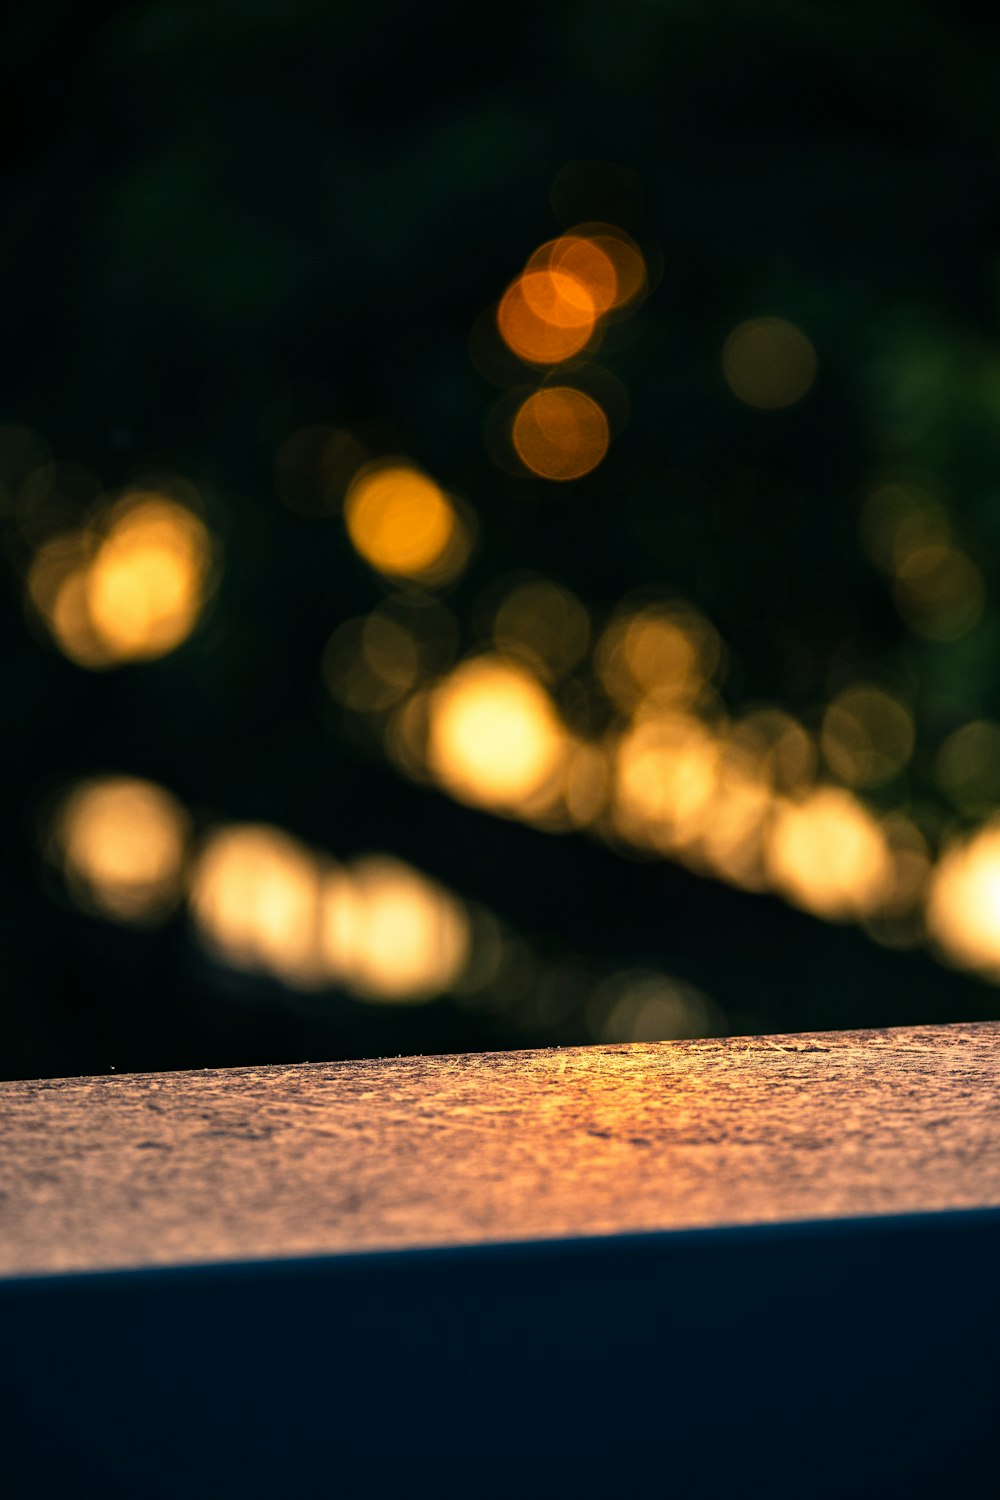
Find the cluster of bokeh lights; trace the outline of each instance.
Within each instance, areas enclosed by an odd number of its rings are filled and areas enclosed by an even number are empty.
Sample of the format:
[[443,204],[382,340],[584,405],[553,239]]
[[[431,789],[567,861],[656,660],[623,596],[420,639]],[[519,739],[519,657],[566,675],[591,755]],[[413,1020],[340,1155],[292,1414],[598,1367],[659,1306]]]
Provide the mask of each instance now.
[[[336,625],[320,664],[329,695],[403,774],[476,809],[554,834],[582,833],[627,854],[667,858],[750,892],[774,894],[823,920],[860,923],[875,940],[900,949],[927,942],[940,957],[1000,982],[1000,726],[982,718],[955,728],[938,749],[931,771],[956,820],[937,829],[910,804],[904,782],[919,746],[913,695],[896,680],[842,679],[809,714],[723,699],[730,651],[712,622],[688,600],[649,593],[597,614],[561,582],[523,573],[489,584],[463,627],[445,601],[474,558],[481,525],[473,507],[404,454],[373,456],[346,430],[315,426],[295,432],[279,448],[274,478],[284,501],[302,516],[340,515],[352,551],[378,577],[384,596],[369,612]],[[166,788],[129,776],[81,781],[63,800],[45,838],[78,904],[114,921],[151,926],[186,906],[205,948],[222,963],[303,989],[341,988],[365,1000],[412,1004],[455,991],[499,962],[496,922],[415,868],[383,852],[343,863],[268,824],[227,824],[198,833],[191,815]],[[67,659],[91,671],[154,660],[176,650],[197,627],[216,579],[219,551],[197,493],[183,480],[160,478],[92,498],[73,520],[33,536],[25,573],[27,609]],[[595,357],[613,325],[636,310],[649,290],[650,265],[636,241],[616,224],[581,222],[535,249],[490,313],[491,337],[503,353],[505,439],[517,474],[568,486],[597,470],[609,451],[615,425]],[[860,540],[908,631],[930,643],[953,643],[973,630],[985,610],[986,582],[935,495],[903,478],[874,480],[861,507]],[[803,401],[817,382],[818,354],[806,331],[769,312],[740,321],[721,343],[714,370],[720,396],[749,408],[740,420],[765,422]],[[710,1000],[667,976],[640,971],[605,986],[591,1006],[590,1033],[608,1040],[697,1033],[722,1024]],[[25,490],[51,497],[48,477]]]
[[305,990],[337,985],[369,1001],[416,1003],[451,989],[466,966],[470,951],[470,921],[462,901],[402,860],[376,853],[343,864],[313,850],[282,830],[266,824],[224,824],[195,837],[194,822],[175,796],[157,784],[131,777],[109,776],[79,782],[60,802],[47,833],[48,846],[79,903],[97,914],[131,924],[154,926],[187,901],[204,947],[233,968],[265,974]]
[[417,1006],[449,992],[465,1004],[509,1011],[524,1027],[554,1026],[569,1013],[583,1013],[593,1039],[611,1041],[647,1040],[661,1036],[695,1036],[724,1029],[724,1017],[702,992],[661,972],[627,970],[597,975],[571,963],[539,963],[526,944],[484,908],[472,906],[406,862],[382,852],[339,862],[270,824],[228,823],[198,831],[190,814],[167,788],[138,778],[110,775],[78,782],[58,803],[46,832],[47,854],[59,865],[75,901],[94,914],[131,926],[153,927],[186,905],[202,948],[217,961],[253,980],[274,980],[301,993],[346,992],[365,1004]]
[[[496,310],[496,324],[503,343],[521,362],[544,374],[542,386],[521,398],[510,424],[510,443],[525,472],[550,481],[565,482],[580,479],[600,465],[610,446],[611,425],[599,401],[585,388],[586,358],[594,353],[607,323],[635,307],[647,288],[647,268],[640,249],[624,230],[608,224],[585,224],[538,247],[504,293]],[[555,373],[569,365],[569,374]]]
[[861,520],[861,538],[874,564],[886,575],[895,605],[906,625],[917,635],[933,641],[949,642],[965,636],[979,622],[985,603],[985,582],[981,569],[955,539],[951,523],[943,506],[921,486],[893,481],[875,486],[866,497]]
[[205,603],[212,575],[213,539],[195,507],[157,489],[140,487],[98,507],[83,525],[44,542],[34,555],[27,575],[28,595],[34,610],[61,651],[77,664],[93,671],[165,656],[185,641],[194,628]]
[[[809,724],[767,703],[727,711],[720,694],[728,653],[716,629],[692,604],[674,599],[622,604],[598,629],[585,605],[561,584],[536,579],[513,582],[494,607],[489,640],[445,670],[417,672],[410,685],[368,716],[398,768],[477,808],[555,833],[581,831],[612,844],[666,857],[751,892],[772,892],[823,920],[860,922],[875,940],[900,949],[926,941],[950,961],[1000,975],[1000,923],[990,881],[1000,890],[1000,844],[986,831],[959,856],[949,840],[937,864],[928,835],[903,807],[877,813],[858,793],[891,786],[905,773],[916,744],[913,711],[901,693],[863,679],[837,692]],[[946,772],[959,787],[972,785],[1000,741],[1000,730],[973,725],[941,753]],[[581,731],[572,707],[582,690],[602,704],[598,730]],[[415,636],[410,663],[424,659]],[[419,636],[419,613],[410,621]]]
[[[622,604],[600,627],[570,589],[538,576],[511,583],[494,602],[487,631],[463,657],[461,625],[443,605],[406,606],[405,591],[333,632],[323,662],[327,686],[342,707],[373,725],[396,768],[471,806],[551,832],[584,831],[613,845],[668,857],[748,891],[771,892],[824,920],[860,922],[877,941],[903,948],[928,940],[943,957],[990,973],[989,950],[1000,975],[1000,920],[991,926],[990,902],[963,900],[964,929],[946,895],[953,881],[985,881],[985,857],[959,863],[948,845],[937,867],[929,836],[902,806],[878,814],[862,798],[904,776],[917,744],[913,710],[902,694],[885,683],[857,680],[838,690],[807,725],[773,704],[728,710],[721,696],[728,651],[701,611],[677,598]],[[626,235],[566,235],[536,251],[499,304],[497,326],[519,359],[547,369],[593,350],[603,318],[635,303],[646,287],[642,258]],[[447,586],[468,564],[477,527],[473,512],[406,459],[359,462],[345,484],[344,521],[356,552],[391,585],[427,591]],[[918,633],[944,640],[969,627],[981,595],[940,581],[973,566],[955,545],[939,507],[902,485],[874,489],[862,515],[862,539],[876,562],[894,575],[901,614]],[[513,442],[529,470],[558,480],[582,477],[607,450],[609,423],[597,401],[561,376],[525,396],[512,421]],[[722,373],[734,396],[760,413],[783,410],[804,398],[816,377],[816,354],[806,334],[785,319],[763,316],[736,326],[722,350]],[[983,722],[957,731],[940,752],[938,781],[959,807],[972,804],[1000,744],[1000,729]],[[936,587],[914,582],[935,572],[909,563],[929,547],[951,549]],[[980,795],[982,811],[995,805],[1000,784]],[[591,707],[582,724],[572,705],[582,696]],[[969,938],[970,911],[978,912],[975,943]]]

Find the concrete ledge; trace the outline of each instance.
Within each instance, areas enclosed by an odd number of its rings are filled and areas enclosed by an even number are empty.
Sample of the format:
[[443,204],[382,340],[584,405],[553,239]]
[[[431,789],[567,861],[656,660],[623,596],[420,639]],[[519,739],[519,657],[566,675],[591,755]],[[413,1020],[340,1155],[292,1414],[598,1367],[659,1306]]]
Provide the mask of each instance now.
[[993,1462],[1000,1307],[1000,1124],[996,1090],[998,1025],[867,1033],[3,1085],[3,1405],[12,1433],[5,1464],[15,1494],[188,1495],[407,1494],[932,1495],[985,1492]]

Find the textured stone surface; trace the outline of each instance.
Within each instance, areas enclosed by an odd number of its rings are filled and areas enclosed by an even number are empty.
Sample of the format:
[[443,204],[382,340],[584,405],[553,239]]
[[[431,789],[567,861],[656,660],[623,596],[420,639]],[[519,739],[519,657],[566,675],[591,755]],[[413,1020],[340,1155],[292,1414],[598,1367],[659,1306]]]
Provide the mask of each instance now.
[[289,1066],[0,1084],[0,1270],[13,1273],[177,1263],[1000,1205],[1000,1023]]

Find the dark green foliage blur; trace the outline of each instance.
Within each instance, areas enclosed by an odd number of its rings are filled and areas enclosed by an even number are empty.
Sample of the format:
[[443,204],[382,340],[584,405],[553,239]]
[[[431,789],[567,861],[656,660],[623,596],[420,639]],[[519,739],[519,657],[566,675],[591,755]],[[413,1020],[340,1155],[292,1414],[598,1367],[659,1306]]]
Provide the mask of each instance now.
[[[492,579],[525,567],[569,586],[600,616],[632,589],[688,598],[714,621],[731,651],[725,693],[735,703],[774,701],[809,720],[829,694],[860,675],[903,691],[915,707],[919,748],[906,777],[873,802],[912,808],[932,830],[956,823],[931,774],[944,736],[972,717],[1000,717],[1000,342],[1000,36],[966,7],[909,0],[632,0],[424,8],[389,0],[228,0],[198,5],[162,2],[109,7],[39,4],[8,23],[1,58],[3,382],[0,419],[39,431],[57,460],[84,464],[110,489],[157,467],[182,473],[200,488],[223,551],[222,582],[196,634],[164,660],[93,674],[66,661],[24,616],[24,546],[5,522],[2,915],[2,1072],[15,1077],[587,1041],[582,1012],[570,1002],[546,1025],[526,998],[506,1010],[441,1000],[411,1010],[369,1006],[333,990],[306,997],[209,962],[183,916],[147,933],[78,912],[39,850],[39,821],[58,790],[82,775],[115,770],[162,782],[206,825],[217,818],[271,822],[338,857],[386,849],[496,912],[549,969],[656,968],[697,986],[739,1031],[850,1027],[997,1015],[997,991],[926,954],[882,949],[863,934],[659,862],[632,861],[584,837],[554,837],[465,807],[404,779],[336,713],[319,675],[323,646],[336,624],[373,607],[383,587],[351,550],[340,521],[294,515],[275,495],[274,451],[297,428],[322,421],[360,433],[372,451],[406,453],[472,505],[482,524],[479,552],[447,603],[465,623]],[[483,432],[499,393],[469,358],[470,332],[533,247],[559,230],[549,196],[559,170],[580,159],[621,163],[643,184],[628,227],[657,252],[658,285],[600,355],[628,393],[630,419],[603,466],[579,484],[552,486],[506,475],[491,462]],[[987,583],[981,624],[955,643],[925,642],[907,630],[857,536],[865,487],[893,472],[933,490]],[[820,361],[814,391],[789,412],[761,415],[737,404],[720,376],[719,349],[735,323],[767,312],[806,328]]]

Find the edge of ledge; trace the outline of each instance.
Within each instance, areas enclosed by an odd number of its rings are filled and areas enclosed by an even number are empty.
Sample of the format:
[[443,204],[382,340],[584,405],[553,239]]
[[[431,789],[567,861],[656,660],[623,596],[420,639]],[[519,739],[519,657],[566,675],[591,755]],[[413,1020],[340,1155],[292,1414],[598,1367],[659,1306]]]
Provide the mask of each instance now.
[[917,1238],[929,1234],[995,1234],[1000,1249],[1000,1205],[910,1213],[792,1220],[575,1236],[488,1241],[289,1256],[34,1272],[0,1273],[0,1301],[61,1291],[66,1293],[152,1287],[159,1283],[171,1288],[221,1280],[234,1285],[290,1279],[344,1277],[375,1272],[379,1275],[464,1268],[525,1268],[557,1261],[638,1257],[644,1259],[701,1253],[739,1254],[741,1250],[822,1242]]

